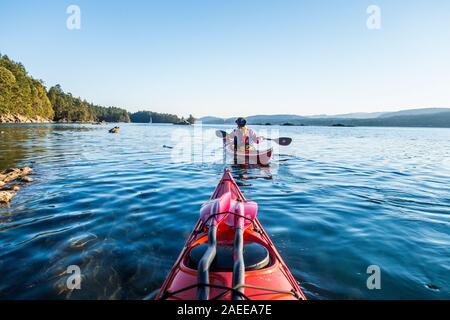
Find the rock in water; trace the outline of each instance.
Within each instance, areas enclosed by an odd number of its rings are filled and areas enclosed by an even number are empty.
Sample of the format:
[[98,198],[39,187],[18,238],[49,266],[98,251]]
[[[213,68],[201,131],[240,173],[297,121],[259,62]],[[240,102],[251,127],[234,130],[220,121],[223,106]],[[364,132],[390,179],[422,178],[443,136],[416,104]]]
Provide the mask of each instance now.
[[49,123],[53,122],[52,120],[38,116],[32,117],[25,116],[20,114],[2,114],[4,115],[0,115],[0,123]]
[[25,176],[21,178],[22,183],[23,182],[30,183],[34,181],[33,179],[27,176]]
[[23,168],[11,168],[0,172],[0,189],[4,189],[8,184],[8,189],[0,192],[0,203],[9,203],[16,194],[16,192],[20,190],[20,186],[16,184],[18,180],[25,182],[30,182],[34,180],[26,175],[31,174],[32,169],[28,167]]
[[117,126],[109,130],[109,133],[119,133],[120,129],[120,127],[117,127]]
[[28,167],[25,167],[21,169],[19,168],[11,168],[0,172],[0,181],[6,184],[15,180],[19,178],[22,178],[32,173],[32,169]]
[[9,203],[11,200],[16,194],[16,192],[14,191],[0,191],[0,203]]

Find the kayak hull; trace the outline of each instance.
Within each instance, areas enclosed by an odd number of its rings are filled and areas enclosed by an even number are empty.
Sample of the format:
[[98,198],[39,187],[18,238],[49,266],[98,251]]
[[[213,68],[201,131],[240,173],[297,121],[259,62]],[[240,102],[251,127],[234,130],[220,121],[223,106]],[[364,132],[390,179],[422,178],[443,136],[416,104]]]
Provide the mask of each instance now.
[[[306,299],[300,288],[257,218],[255,217],[257,209],[256,203],[246,200],[228,171],[226,171],[211,199],[203,206],[202,210],[210,207],[212,203],[221,202],[226,194],[226,201],[248,202],[250,214],[248,220],[253,220],[244,225],[243,240],[247,246],[257,246],[266,252],[269,258],[259,264],[255,264],[253,269],[245,271],[245,285],[243,291],[245,298],[252,300],[302,300]],[[208,228],[201,218],[196,225],[158,294],[157,299],[180,300],[197,300],[199,287],[197,269],[192,266],[192,260],[193,252],[208,242]],[[218,269],[209,271],[209,295],[210,299],[228,300],[232,299],[233,273],[232,269]],[[229,222],[225,223],[226,216],[218,216],[217,219],[222,219],[222,223],[218,223],[217,238],[217,247],[222,248],[232,246],[236,230]]]
[[265,150],[255,150],[241,151],[239,150],[235,152],[233,146],[229,147],[226,147],[226,152],[228,157],[233,160],[235,164],[251,164],[268,165],[272,159],[273,153],[273,148]]

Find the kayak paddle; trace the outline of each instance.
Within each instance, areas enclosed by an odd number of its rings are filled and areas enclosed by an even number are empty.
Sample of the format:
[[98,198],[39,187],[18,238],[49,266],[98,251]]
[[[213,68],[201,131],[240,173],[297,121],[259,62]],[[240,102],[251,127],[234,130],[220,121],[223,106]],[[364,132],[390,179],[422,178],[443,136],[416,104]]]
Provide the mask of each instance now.
[[[268,138],[264,138],[264,139],[275,142],[276,143],[282,146],[287,146],[291,144],[292,142],[292,138],[286,137],[281,137],[279,138],[274,139]],[[217,130],[216,132],[216,136],[220,138],[225,138],[227,134],[226,132],[221,130]]]
[[292,142],[292,138],[286,137],[279,137],[281,138],[274,139],[268,138],[264,138],[267,140],[272,141],[282,146],[287,146],[291,144]]
[[216,130],[216,136],[219,138],[225,138],[227,134],[225,131],[220,130]]

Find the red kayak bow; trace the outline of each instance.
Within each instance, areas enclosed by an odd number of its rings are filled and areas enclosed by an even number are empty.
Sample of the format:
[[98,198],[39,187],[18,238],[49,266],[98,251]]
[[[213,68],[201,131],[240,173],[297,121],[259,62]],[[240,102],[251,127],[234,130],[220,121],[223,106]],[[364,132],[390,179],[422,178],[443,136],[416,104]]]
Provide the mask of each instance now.
[[230,172],[226,169],[221,180],[209,201],[204,204],[200,211],[200,218],[164,283],[156,299],[189,300],[207,300],[211,299],[232,300],[306,300],[304,295],[294,278],[256,217],[258,208],[257,204],[246,199],[235,182]]

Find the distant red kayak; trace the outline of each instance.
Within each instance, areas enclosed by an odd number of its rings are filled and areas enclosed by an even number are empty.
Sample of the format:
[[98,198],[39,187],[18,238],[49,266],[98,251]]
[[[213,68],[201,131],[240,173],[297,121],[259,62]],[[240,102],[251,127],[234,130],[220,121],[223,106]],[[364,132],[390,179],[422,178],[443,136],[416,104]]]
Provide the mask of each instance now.
[[231,159],[235,159],[237,164],[256,164],[265,165],[269,164],[273,155],[273,148],[265,150],[253,150],[243,151],[239,150],[235,152],[233,145],[226,147],[227,156]]
[[156,299],[183,300],[210,300],[214,299],[227,300],[305,300],[306,298],[294,278],[256,217],[258,206],[255,202],[246,200],[229,171],[225,170],[223,176],[210,200],[203,205],[200,212],[200,218],[164,283]]

